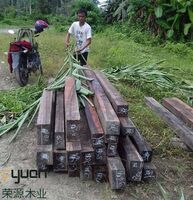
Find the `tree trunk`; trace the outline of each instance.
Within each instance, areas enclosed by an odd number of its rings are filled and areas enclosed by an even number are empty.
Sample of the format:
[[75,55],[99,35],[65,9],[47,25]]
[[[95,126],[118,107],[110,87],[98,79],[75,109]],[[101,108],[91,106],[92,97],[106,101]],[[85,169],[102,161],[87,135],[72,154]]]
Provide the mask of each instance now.
[[31,0],[29,0],[29,12],[30,16],[32,13],[32,9]]

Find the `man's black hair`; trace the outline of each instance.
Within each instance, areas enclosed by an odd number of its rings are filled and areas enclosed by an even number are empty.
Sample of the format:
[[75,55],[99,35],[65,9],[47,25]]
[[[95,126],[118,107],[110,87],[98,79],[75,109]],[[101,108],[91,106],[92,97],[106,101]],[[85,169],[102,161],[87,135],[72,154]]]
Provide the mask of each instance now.
[[87,18],[87,10],[84,8],[80,8],[77,12],[77,14],[82,13],[84,13]]

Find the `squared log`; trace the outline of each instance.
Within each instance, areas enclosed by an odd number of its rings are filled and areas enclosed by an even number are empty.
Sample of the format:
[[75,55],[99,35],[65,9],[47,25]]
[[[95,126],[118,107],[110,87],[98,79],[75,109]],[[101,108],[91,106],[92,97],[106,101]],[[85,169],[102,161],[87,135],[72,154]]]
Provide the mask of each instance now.
[[117,143],[108,143],[107,150],[107,156],[110,157],[114,157],[118,155],[117,148]]
[[68,171],[67,158],[67,152],[64,150],[57,150],[55,149],[53,153],[53,171],[56,172],[66,172]]
[[135,126],[131,119],[128,117],[119,117],[120,123],[121,135],[125,136],[128,135],[128,136],[134,134],[135,132],[136,127]]
[[190,127],[193,128],[193,108],[188,105],[179,99],[174,97],[172,98],[164,98],[162,102],[163,106],[166,108],[177,117],[179,118]]
[[95,155],[94,150],[91,143],[91,135],[90,130],[88,126],[87,120],[85,114],[85,112],[82,108],[80,111],[81,120],[80,127],[80,131],[81,147],[82,147],[81,154],[81,164],[84,165],[90,165],[94,164],[95,160]]
[[81,166],[80,177],[82,181],[93,180],[93,167],[89,165],[83,165]]
[[[95,107],[92,107],[89,103],[85,101],[85,112],[87,120],[91,135],[91,139],[93,147],[103,147],[105,145],[104,138],[104,132],[102,127],[97,113]],[[92,99],[90,98],[89,99],[92,103]]]
[[36,155],[37,169],[40,171],[47,171],[49,170],[49,166],[52,165],[53,165],[53,150],[52,145],[38,145],[36,151]]
[[144,162],[151,162],[153,153],[152,149],[145,139],[142,135],[138,129],[136,129],[135,134],[131,135],[130,138],[137,149],[139,153],[143,159]]
[[107,156],[112,157],[114,157],[118,155],[117,149],[117,145],[119,140],[119,137],[118,136],[114,136],[108,135],[110,136],[106,138],[107,142]]
[[94,99],[95,106],[101,123],[104,131],[106,135],[119,135],[120,133],[120,122],[110,102],[105,94],[105,93],[99,82],[96,78],[93,72],[92,72],[88,70],[84,70],[85,75],[90,78],[94,78],[94,79],[91,83],[92,90],[95,92]]
[[106,164],[107,160],[106,149],[105,147],[98,147],[100,148],[95,148],[95,164],[99,165],[104,164]]
[[92,146],[88,144],[86,145],[82,145],[81,156],[81,161],[82,165],[93,165],[95,162],[95,152]]
[[117,115],[118,116],[127,117],[128,115],[128,104],[123,98],[120,93],[112,84],[103,73],[97,70],[95,70],[95,74],[97,78],[104,90],[115,111]]
[[90,144],[91,136],[91,135],[87,120],[85,113],[85,110],[84,109],[80,109],[80,124],[79,128],[80,126],[80,130],[79,133],[80,131],[80,136],[81,144],[85,143],[87,145],[89,142]]
[[54,110],[54,104],[55,96],[53,91],[44,90],[40,101],[40,106],[38,114],[37,123],[37,144],[40,145],[48,145],[52,144],[53,138],[53,128]]
[[73,165],[68,165],[68,176],[71,177],[80,177],[80,166],[79,166],[75,164]]
[[126,177],[128,181],[141,181],[142,177],[143,164],[143,160],[139,153],[138,154],[137,150],[131,141],[128,136],[124,137],[121,137],[119,141],[118,148],[119,154],[123,162],[124,166],[126,170]]
[[117,144],[119,140],[119,136],[109,135],[106,137],[106,143]]
[[69,177],[79,177],[80,175],[80,170],[81,154],[81,145],[80,141],[74,141],[72,142],[67,142],[66,145],[67,156],[68,168],[68,173]]
[[121,189],[125,188],[126,184],[126,178],[125,169],[120,158],[121,157],[114,157],[112,158],[107,158],[108,174],[109,181],[111,186],[111,189],[115,190],[120,189]]
[[181,139],[192,151],[193,149],[193,132],[190,128],[186,126],[184,122],[183,122],[170,112],[164,107],[155,100],[154,98],[150,97],[145,97],[145,103],[163,120]]
[[79,135],[80,127],[80,117],[78,101],[75,85],[75,79],[72,77],[67,77],[65,83],[64,101],[65,105],[65,126],[67,141],[75,141],[80,139],[80,133]]
[[61,149],[61,150],[66,148],[66,141],[64,122],[65,121],[64,114],[64,93],[58,91],[56,94],[56,105],[55,120],[54,143],[54,147],[57,149]]
[[94,169],[94,179],[97,183],[106,182],[108,180],[107,177],[107,169],[106,165],[103,165],[97,166],[95,164]]
[[95,148],[104,147],[105,145],[105,137],[103,136],[99,137],[92,137],[91,139],[91,143],[94,149]]
[[143,171],[142,175],[142,179],[145,181],[148,181],[156,178],[156,167],[151,163],[144,163]]
[[81,156],[81,150],[82,150],[80,141],[74,141],[72,142],[68,142],[66,143],[67,159],[68,165],[75,165],[80,166]]

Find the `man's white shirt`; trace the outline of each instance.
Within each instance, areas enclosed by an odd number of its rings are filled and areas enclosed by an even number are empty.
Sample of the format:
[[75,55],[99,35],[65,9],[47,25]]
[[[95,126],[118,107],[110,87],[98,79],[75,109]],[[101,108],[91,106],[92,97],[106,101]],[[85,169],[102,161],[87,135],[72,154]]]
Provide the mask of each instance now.
[[[70,34],[74,36],[76,40],[76,44],[78,49],[82,48],[85,44],[87,39],[91,38],[92,36],[91,28],[89,24],[85,22],[83,26],[81,26],[79,25],[79,21],[75,22],[74,21],[68,31]],[[82,53],[87,52],[89,51],[89,47],[86,47],[85,49],[80,52]]]

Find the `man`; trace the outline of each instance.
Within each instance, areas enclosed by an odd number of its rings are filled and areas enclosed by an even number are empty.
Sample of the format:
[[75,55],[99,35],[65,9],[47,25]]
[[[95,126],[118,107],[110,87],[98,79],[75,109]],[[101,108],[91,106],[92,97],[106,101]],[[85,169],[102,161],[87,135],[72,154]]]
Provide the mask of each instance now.
[[66,47],[68,47],[70,43],[70,37],[71,35],[75,37],[76,42],[75,55],[74,55],[80,62],[80,63],[82,66],[87,64],[87,60],[89,49],[89,45],[91,44],[91,40],[92,36],[90,24],[86,23],[87,12],[86,10],[81,8],[77,13],[78,19],[78,21],[72,23],[71,27],[70,27],[66,36],[65,41]]

